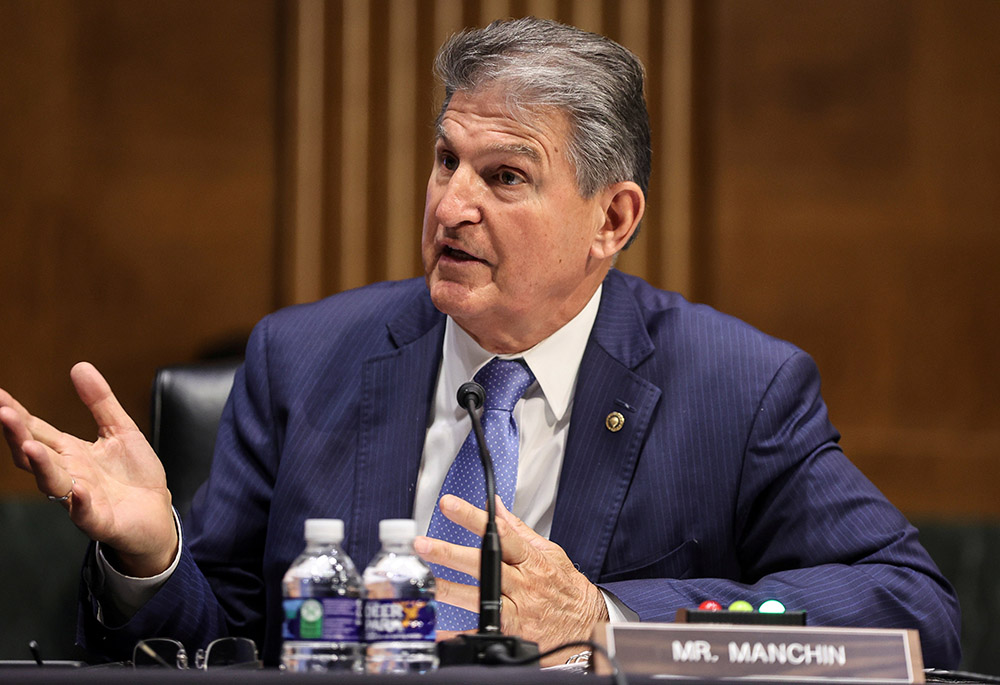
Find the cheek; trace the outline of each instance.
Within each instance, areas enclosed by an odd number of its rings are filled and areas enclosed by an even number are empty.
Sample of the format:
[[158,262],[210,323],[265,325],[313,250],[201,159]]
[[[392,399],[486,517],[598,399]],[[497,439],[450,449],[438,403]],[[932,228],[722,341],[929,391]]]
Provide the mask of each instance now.
[[420,251],[421,261],[425,276],[430,276],[436,264],[435,247],[434,241],[436,230],[435,224],[425,217],[420,243]]
[[496,278],[508,293],[530,291],[553,279],[559,279],[565,259],[565,245],[558,242],[558,237],[536,226],[534,230],[525,231],[509,236],[499,248],[503,252],[499,262],[504,266],[496,272]]
[[434,217],[437,204],[439,199],[434,189],[435,187],[433,174],[428,180],[425,192],[425,201],[423,219],[424,232],[426,233],[429,227],[435,223]]
[[422,244],[425,247],[432,243],[436,232],[437,224],[434,214],[434,203],[430,192],[428,192],[425,203],[421,236]]
[[534,267],[538,277],[544,279],[548,270],[561,269],[586,257],[591,241],[583,218],[578,213],[572,214],[562,208],[551,210],[551,216],[559,218],[551,222],[540,221],[537,215],[520,217],[510,224],[519,228],[505,242],[505,247],[510,257],[521,265]]

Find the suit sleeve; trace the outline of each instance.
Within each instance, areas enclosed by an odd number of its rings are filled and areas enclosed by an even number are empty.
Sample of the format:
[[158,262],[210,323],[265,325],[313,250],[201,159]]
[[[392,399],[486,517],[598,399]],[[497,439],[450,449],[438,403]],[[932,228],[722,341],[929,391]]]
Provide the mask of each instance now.
[[741,598],[756,606],[774,597],[791,609],[807,611],[809,625],[910,628],[919,630],[925,663],[928,667],[956,668],[959,661],[959,609],[954,592],[917,540],[917,531],[842,454],[820,393],[819,375],[809,356],[796,351],[777,371],[758,404],[743,454],[739,490],[735,495],[734,543],[740,567],[739,578],[660,578],[598,583],[646,621],[672,621],[678,607],[694,607],[708,598],[726,605]]
[[267,319],[255,329],[248,344],[246,364],[237,374],[221,420],[209,481],[198,490],[184,531],[179,567],[156,593],[138,612],[122,625],[107,625],[97,619],[99,588],[95,587],[91,576],[93,544],[84,565],[77,640],[86,650],[113,660],[130,660],[136,640],[151,637],[170,637],[181,641],[191,652],[217,638],[230,635],[247,636],[262,644],[265,612],[262,564],[268,509],[277,463],[277,439],[267,379]]

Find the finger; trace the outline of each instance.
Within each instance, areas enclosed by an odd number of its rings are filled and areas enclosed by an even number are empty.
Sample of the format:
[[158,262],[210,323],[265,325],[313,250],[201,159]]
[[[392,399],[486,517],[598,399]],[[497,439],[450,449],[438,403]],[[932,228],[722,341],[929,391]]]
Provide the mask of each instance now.
[[0,407],[8,407],[18,412],[27,413],[26,409],[11,395],[0,387]]
[[487,518],[487,513],[463,499],[453,494],[446,494],[441,497],[438,506],[445,517],[480,537],[485,533]]
[[507,509],[498,495],[496,499],[497,525],[501,540],[504,562],[511,565],[517,565],[527,560],[530,555],[530,547],[535,546],[535,540],[547,541]]
[[93,539],[100,539],[102,531],[93,527],[94,515],[93,497],[90,485],[85,478],[78,478],[72,486],[72,497],[68,500],[70,520]]
[[523,632],[519,618],[517,600],[512,596],[501,594],[501,629],[504,634],[511,635],[522,635]]
[[18,402],[6,392],[0,391],[0,420],[3,424],[5,437],[10,447],[16,461],[21,468],[28,468],[23,461],[21,445],[28,440],[38,440],[57,450],[66,446],[68,436],[41,419],[32,415]]
[[479,612],[479,600],[480,596],[479,587],[450,581],[442,579],[436,579],[435,601],[441,602],[475,612]]
[[[522,562],[528,553],[521,535],[541,537],[506,510],[500,497],[496,495],[497,529],[500,536],[504,563],[515,564]],[[439,507],[446,518],[479,536],[484,535],[488,518],[487,512],[456,496],[448,494],[441,497]],[[512,527],[511,522],[516,522],[520,527]]]
[[137,426],[118,401],[107,382],[94,366],[87,362],[80,362],[71,369],[71,378],[80,398],[90,411],[98,426],[100,435],[105,436],[108,431],[112,432],[116,429],[137,429]]
[[480,550],[477,548],[467,547],[424,536],[417,536],[414,541],[414,549],[425,562],[437,564],[465,573],[478,579],[479,573]]
[[22,444],[23,451],[29,462],[39,490],[44,494],[55,497],[61,497],[72,491],[74,487],[73,477],[59,463],[58,455],[40,441],[29,440]]
[[30,471],[30,465],[22,450],[23,443],[32,438],[15,410],[9,406],[0,406],[0,424],[2,424],[5,439],[9,446],[15,465],[19,468]]

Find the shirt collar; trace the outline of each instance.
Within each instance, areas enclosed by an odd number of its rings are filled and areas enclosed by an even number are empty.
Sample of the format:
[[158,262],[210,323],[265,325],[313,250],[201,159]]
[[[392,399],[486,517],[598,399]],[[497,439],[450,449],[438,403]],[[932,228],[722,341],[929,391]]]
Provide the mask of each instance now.
[[595,321],[603,287],[602,283],[585,307],[571,320],[561,328],[528,350],[517,354],[496,355],[484,349],[449,317],[447,318],[443,352],[445,381],[456,393],[459,386],[473,377],[477,371],[495,356],[505,359],[523,358],[535,377],[538,386],[557,420],[561,420],[571,405],[576,380],[586,345]]

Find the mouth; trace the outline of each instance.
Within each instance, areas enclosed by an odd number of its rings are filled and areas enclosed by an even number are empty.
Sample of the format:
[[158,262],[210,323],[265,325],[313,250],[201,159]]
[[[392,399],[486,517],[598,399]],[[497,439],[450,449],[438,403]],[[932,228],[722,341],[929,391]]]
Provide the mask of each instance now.
[[446,245],[442,247],[441,254],[442,258],[450,261],[461,262],[477,262],[487,264],[485,260],[480,259],[462,250]]

